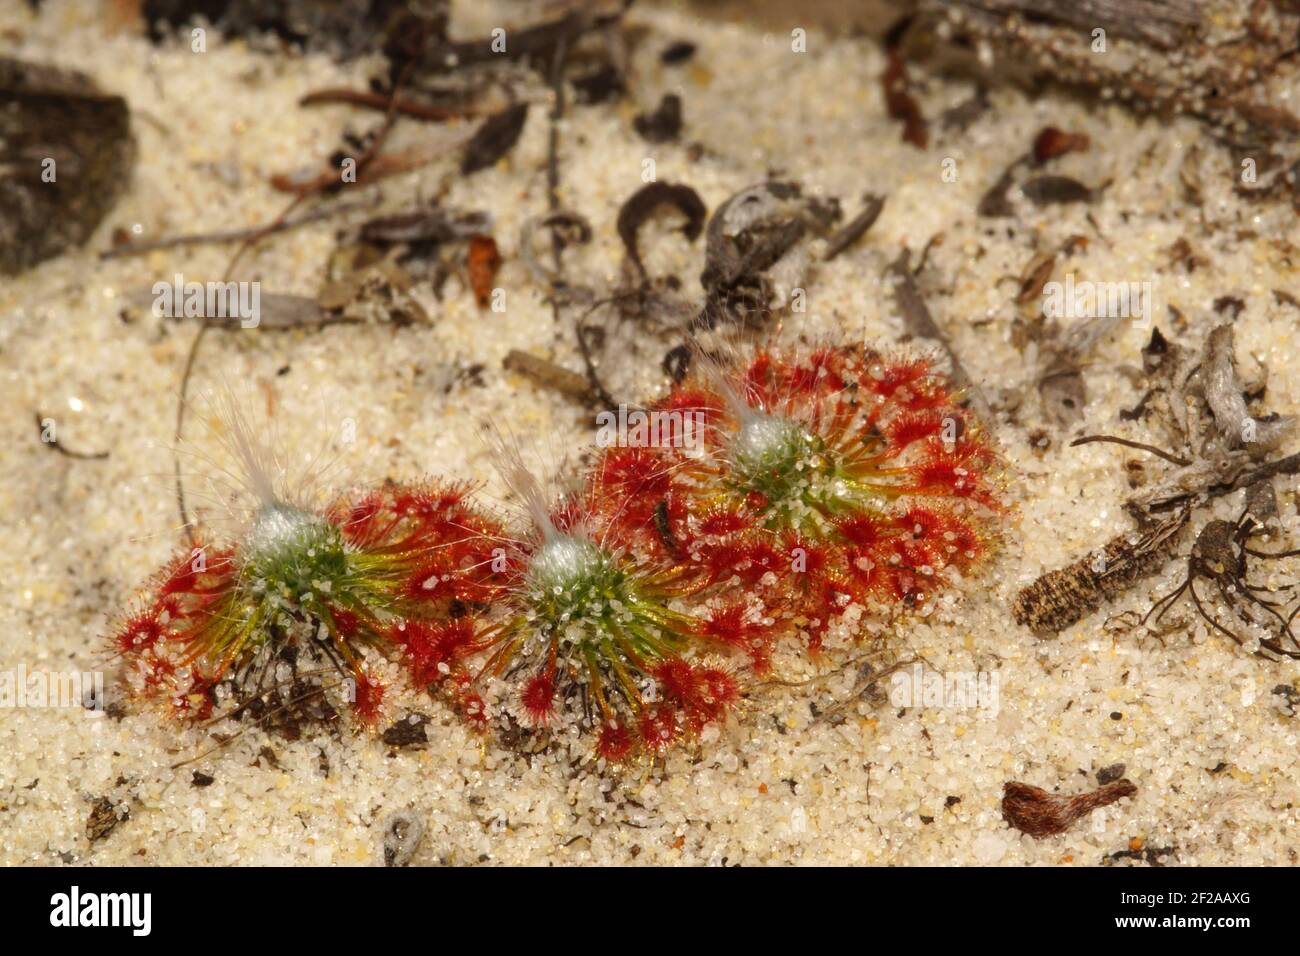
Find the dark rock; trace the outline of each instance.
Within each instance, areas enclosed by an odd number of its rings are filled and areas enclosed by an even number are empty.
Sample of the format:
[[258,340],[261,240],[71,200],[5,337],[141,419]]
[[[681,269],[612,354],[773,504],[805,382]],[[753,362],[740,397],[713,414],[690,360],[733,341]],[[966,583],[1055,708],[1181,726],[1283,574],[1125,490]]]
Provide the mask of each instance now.
[[104,94],[85,75],[0,57],[0,150],[4,155],[5,176],[0,177],[0,274],[16,274],[87,240],[127,186],[135,155],[127,104],[121,97]]
[[425,715],[416,713],[407,716],[399,720],[384,731],[381,738],[385,744],[394,747],[412,747],[424,745],[428,742],[427,726],[430,719]]

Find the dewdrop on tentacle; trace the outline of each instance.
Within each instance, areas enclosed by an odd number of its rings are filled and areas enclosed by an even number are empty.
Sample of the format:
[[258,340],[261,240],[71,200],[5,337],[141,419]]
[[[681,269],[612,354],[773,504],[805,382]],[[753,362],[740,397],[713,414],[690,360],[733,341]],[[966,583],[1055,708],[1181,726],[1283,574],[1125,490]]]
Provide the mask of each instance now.
[[365,723],[377,720],[386,686],[370,674],[369,655],[397,656],[405,630],[423,618],[444,614],[451,597],[445,589],[424,587],[436,569],[475,561],[483,527],[464,505],[465,489],[447,485],[395,486],[347,495],[323,507],[301,488],[290,490],[271,446],[259,440],[228,396],[219,419],[219,439],[236,463],[239,483],[252,498],[238,533],[227,542],[196,541],[158,574],[111,640],[125,661],[127,685],[141,698],[164,701],[177,716],[201,719],[220,711],[238,712],[255,705],[314,696],[346,705]]
[[[597,475],[579,492],[552,506],[516,452],[503,451],[501,466],[506,481],[524,503],[528,527],[509,547],[510,583],[475,622],[473,684],[489,697],[491,723],[546,728],[558,736],[583,735],[597,755],[616,763],[642,752],[656,753],[699,734],[706,726],[723,720],[739,696],[738,681],[728,660],[732,649],[708,637],[708,617],[694,581],[677,562],[660,558],[633,542],[608,515],[618,507]],[[751,626],[753,642],[762,643],[765,624],[756,620]]]
[[635,501],[628,514],[657,513],[658,519],[644,539],[664,553],[689,556],[703,580],[751,585],[756,580],[780,579],[787,616],[817,647],[831,623],[851,605],[918,608],[953,575],[975,569],[990,550],[999,503],[991,474],[998,461],[979,422],[958,403],[948,384],[926,358],[853,346],[826,346],[796,355],[761,348],[749,361],[721,367],[703,360],[704,371],[687,378],[652,408],[664,414],[704,413],[703,448],[612,449],[598,467],[617,476],[621,489]]

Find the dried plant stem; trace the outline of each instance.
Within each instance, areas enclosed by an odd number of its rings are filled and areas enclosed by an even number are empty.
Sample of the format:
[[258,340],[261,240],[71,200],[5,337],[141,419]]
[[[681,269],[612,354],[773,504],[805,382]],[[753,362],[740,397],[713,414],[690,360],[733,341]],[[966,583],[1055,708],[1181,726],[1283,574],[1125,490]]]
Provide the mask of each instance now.
[[195,245],[216,244],[231,242],[254,242],[272,234],[297,228],[356,210],[367,204],[358,201],[317,208],[293,219],[287,218],[283,213],[269,223],[243,229],[169,236],[124,245],[101,252],[100,259],[109,259],[138,255],[162,249]]
[[299,104],[304,106],[325,103],[341,103],[385,111],[392,109],[395,113],[413,118],[434,121],[445,121],[449,119],[474,116],[473,111],[452,109],[367,91],[360,91],[344,88],[325,88],[308,94],[299,100]]
[[1171,454],[1151,445],[1136,441],[1113,436],[1099,435],[1079,437],[1070,443],[1070,447],[1099,442],[1118,444],[1153,454],[1173,464],[1185,467],[1191,463],[1187,460]]
[[[93,453],[77,452],[69,449],[57,440],[46,442],[53,450],[66,457],[81,460],[100,460],[107,459],[110,453],[108,451]],[[35,413],[35,417],[38,433],[44,436],[44,426],[45,418],[38,409]]]

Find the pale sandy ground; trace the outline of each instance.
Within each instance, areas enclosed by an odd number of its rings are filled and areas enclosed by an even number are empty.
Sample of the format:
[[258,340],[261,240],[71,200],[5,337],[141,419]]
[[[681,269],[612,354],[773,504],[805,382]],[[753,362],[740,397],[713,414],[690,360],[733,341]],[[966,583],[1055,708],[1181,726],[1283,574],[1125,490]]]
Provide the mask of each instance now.
[[[289,743],[250,732],[221,753],[172,771],[205,740],[135,708],[124,720],[89,719],[76,708],[0,712],[0,863],[376,864],[383,820],[409,807],[428,824],[415,863],[702,863],[1095,864],[1134,841],[1177,850],[1168,863],[1289,864],[1300,795],[1295,770],[1297,720],[1275,711],[1271,688],[1296,680],[1296,665],[1260,663],[1219,638],[1173,633],[1167,645],[1103,632],[1105,618],[1166,591],[1178,565],[1048,642],[1013,624],[1007,604],[1018,587],[1130,526],[1117,505],[1128,492],[1121,450],[1105,446],[1031,451],[1026,433],[1044,425],[1032,394],[1017,424],[997,423],[1019,512],[996,566],[895,636],[897,649],[945,670],[997,672],[999,712],[860,703],[839,726],[811,725],[810,700],[827,707],[846,682],[760,694],[718,740],[622,779],[577,775],[554,759],[520,760],[465,731],[440,704],[412,695],[393,699],[393,716],[415,707],[435,717],[430,747],[395,754],[373,738],[346,733]],[[661,179],[690,182],[711,207],[772,169],[843,200],[850,215],[867,190],[890,197],[870,236],[809,281],[810,313],[786,324],[786,336],[896,337],[902,325],[878,276],[902,244],[918,251],[941,231],[926,272],[931,305],[975,379],[992,388],[1020,387],[1031,369],[1010,341],[1012,283],[1032,254],[1078,232],[1092,240],[1072,265],[1081,278],[1149,281],[1201,331],[1218,295],[1245,299],[1236,342],[1271,365],[1270,407],[1300,411],[1295,311],[1277,304],[1270,289],[1296,289],[1285,238],[1296,233],[1290,209],[1245,205],[1232,195],[1233,160],[1194,123],[1139,122],[1124,112],[995,92],[993,111],[964,134],[915,151],[882,111],[878,48],[810,32],[807,54],[791,53],[787,35],[665,10],[634,13],[649,35],[636,57],[635,96],[648,106],[669,89],[684,95],[688,141],[707,147],[694,163],[680,144],[648,148],[630,128],[636,106],[578,108],[564,124],[563,200],[592,219],[596,240],[570,260],[574,278],[603,289],[616,280],[622,254],[613,225],[620,202],[640,185],[641,160],[653,155]],[[265,178],[329,155],[341,125],[374,122],[342,108],[297,109],[296,98],[319,85],[363,85],[371,64],[261,55],[211,37],[207,54],[104,34],[88,6],[51,0],[38,21],[15,2],[0,10],[0,49],[87,70],[131,102],[141,155],[133,186],[87,249],[0,284],[0,581],[0,670],[108,670],[101,642],[115,612],[179,542],[170,483],[173,401],[192,326],[148,317],[119,319],[124,295],[182,270],[188,279],[218,278],[231,249],[210,246],[100,263],[110,229],[140,223],[146,236],[256,224],[281,208]],[[462,183],[446,161],[381,187],[391,208],[448,185],[446,204],[492,211],[505,257],[506,313],[480,312],[454,279],[430,327],[342,327],[287,334],[253,331],[213,335],[200,366],[198,389],[224,378],[270,394],[287,448],[300,455],[353,418],[359,441],[338,449],[350,477],[372,480],[437,472],[497,484],[472,425],[487,418],[574,461],[591,440],[591,420],[572,404],[500,370],[508,349],[525,348],[578,368],[569,330],[558,328],[514,251],[521,221],[545,208],[543,101],[507,162]],[[1058,170],[1112,186],[1088,223],[1083,206],[1049,208],[989,227],[973,214],[979,195],[1046,123],[1091,134],[1094,149],[1061,162]],[[1060,836],[1036,842],[1006,827],[998,805],[1007,779],[1074,792],[1092,787],[1096,770],[1121,761],[1139,792]],[[275,291],[314,293],[336,224],[284,234],[246,262],[246,276]],[[1135,361],[1146,332],[1126,326],[1103,345],[1087,375],[1090,422],[1109,430],[1138,395],[1116,368]],[[660,229],[650,241],[652,271],[676,270],[693,286],[704,252]],[[107,795],[129,808],[130,819],[92,846],[84,830],[92,799]],[[107,460],[73,461],[39,444],[31,418],[35,409],[55,419],[69,448],[112,452]],[[1194,145],[1207,201],[1199,212],[1181,203],[1177,171]],[[970,95],[969,87],[929,80],[921,100],[931,118]],[[700,45],[696,66],[665,70],[656,52],[678,37]],[[1184,236],[1209,263],[1189,275],[1169,268],[1166,248]],[[483,363],[485,387],[443,386],[453,363]],[[496,22],[475,4],[457,4],[457,21],[485,30]],[[642,391],[659,386],[658,345],[643,355]],[[234,190],[208,164],[234,163],[243,184]],[[195,766],[216,778],[205,790],[190,786]],[[943,158],[957,160],[957,182],[940,180]],[[813,674],[806,664],[787,659],[784,674]],[[280,766],[255,758],[270,745]]]

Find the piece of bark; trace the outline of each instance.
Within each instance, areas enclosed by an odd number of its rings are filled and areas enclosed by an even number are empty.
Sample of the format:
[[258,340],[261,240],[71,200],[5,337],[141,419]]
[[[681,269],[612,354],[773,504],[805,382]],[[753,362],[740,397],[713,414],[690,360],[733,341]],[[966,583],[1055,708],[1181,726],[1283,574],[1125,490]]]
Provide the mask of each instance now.
[[[1300,78],[1300,64],[1292,54],[1300,27],[1300,7],[1290,0],[1261,0],[1264,14],[1235,0],[920,0],[917,17],[906,38],[905,53],[909,61],[928,59],[933,68],[975,75],[982,82],[1014,82],[1029,87],[1045,81],[1098,97],[1111,97],[1142,112],[1185,113],[1212,123],[1244,139],[1287,140],[1300,130],[1300,117],[1283,96]],[[992,51],[992,58],[977,56],[977,50]]]

